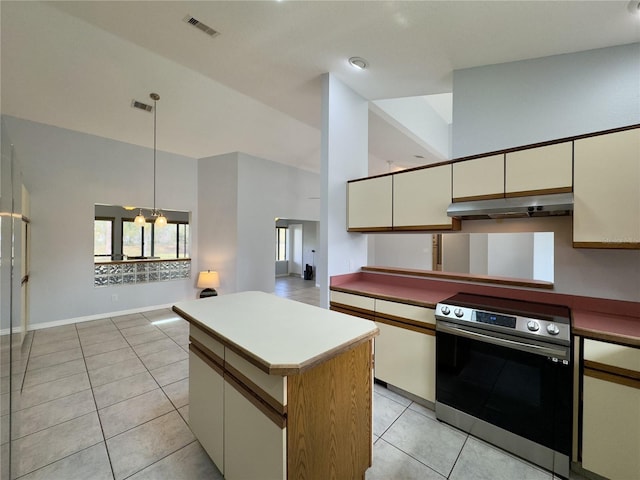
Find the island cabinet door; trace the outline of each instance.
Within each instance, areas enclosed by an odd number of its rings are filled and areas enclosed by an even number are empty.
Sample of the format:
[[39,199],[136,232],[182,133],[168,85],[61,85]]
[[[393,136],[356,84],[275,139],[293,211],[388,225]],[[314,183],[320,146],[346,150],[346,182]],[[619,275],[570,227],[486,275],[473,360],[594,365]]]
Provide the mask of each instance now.
[[225,420],[224,437],[225,449],[224,476],[226,480],[246,480],[250,479],[273,480],[286,480],[287,476],[286,467],[286,427],[284,421],[284,417],[271,414],[252,393],[232,377],[228,376],[225,380],[224,398],[225,402]]
[[190,352],[189,369],[190,378],[189,385],[189,397],[190,401],[189,414],[189,425],[203,447],[220,471],[224,474],[224,440],[223,436],[224,416],[224,385],[222,369],[199,351],[192,348]]

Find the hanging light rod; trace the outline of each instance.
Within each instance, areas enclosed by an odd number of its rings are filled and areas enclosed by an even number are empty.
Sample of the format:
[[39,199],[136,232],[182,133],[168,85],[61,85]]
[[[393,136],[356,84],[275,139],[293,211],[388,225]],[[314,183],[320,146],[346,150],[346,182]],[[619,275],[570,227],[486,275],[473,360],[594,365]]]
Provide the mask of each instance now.
[[[161,210],[156,208],[156,192],[157,152],[157,119],[156,115],[157,109],[157,102],[160,98],[159,94],[155,93],[152,93],[148,96],[154,101],[153,110],[154,118],[153,141],[153,207],[151,215],[155,220],[154,222],[156,226],[163,226],[167,225],[167,219],[163,214]],[[147,222],[142,212],[141,208],[138,215],[134,218],[134,224],[142,226]]]

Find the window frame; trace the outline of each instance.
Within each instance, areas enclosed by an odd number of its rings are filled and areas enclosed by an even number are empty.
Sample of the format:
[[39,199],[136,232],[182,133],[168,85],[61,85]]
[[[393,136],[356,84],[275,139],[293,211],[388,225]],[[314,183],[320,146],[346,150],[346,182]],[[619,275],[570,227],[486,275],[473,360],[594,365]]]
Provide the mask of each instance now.
[[[116,217],[100,216],[95,216],[94,219],[94,259],[102,257],[109,257],[112,259],[114,255],[115,239],[115,223]],[[109,221],[111,224],[111,252],[107,254],[102,254],[96,255],[95,248],[95,221]]]

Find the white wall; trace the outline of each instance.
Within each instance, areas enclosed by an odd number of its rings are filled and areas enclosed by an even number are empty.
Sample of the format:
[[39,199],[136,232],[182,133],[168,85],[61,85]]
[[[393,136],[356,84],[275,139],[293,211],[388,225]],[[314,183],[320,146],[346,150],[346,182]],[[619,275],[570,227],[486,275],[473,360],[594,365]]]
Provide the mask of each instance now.
[[[25,184],[31,195],[31,243],[30,308],[31,324],[35,324],[140,308],[193,298],[195,279],[178,280],[145,284],[94,288],[93,283],[94,272],[93,255],[93,231],[94,203],[151,206],[153,199],[153,150],[146,148],[11,117],[4,117],[7,132],[21,158]],[[159,207],[197,212],[195,159],[158,151],[157,158],[157,203]],[[192,256],[197,254],[197,225],[192,225]],[[117,294],[117,301],[112,300],[112,294]]]
[[554,268],[555,260],[553,235],[548,232],[534,232],[534,255],[533,278],[553,282],[554,278]]
[[320,306],[328,307],[328,288],[330,276],[357,271],[367,260],[367,240],[365,235],[346,232],[346,181],[355,178],[366,177],[368,173],[368,101],[356,93],[331,74],[325,74],[323,78],[322,111],[321,160],[321,202],[320,247],[316,261],[318,266],[317,275],[317,282],[320,286]]
[[274,261],[275,244],[274,221],[276,217],[315,220],[319,220],[319,175],[310,172],[241,153],[233,153],[198,160],[199,201],[200,214],[198,221],[200,228],[199,245],[200,269],[214,268],[219,272],[221,284],[220,293],[254,290],[273,292],[275,288]]
[[197,168],[198,196],[198,213],[196,222],[198,226],[198,242],[199,248],[197,266],[197,271],[212,270],[218,271],[220,280],[220,286],[217,290],[220,294],[237,292],[237,239],[238,235],[237,222],[238,203],[237,194],[238,171],[237,153],[199,159]]
[[482,255],[482,251],[476,248],[474,249],[471,248],[471,238],[467,235],[443,234],[441,243],[442,259],[442,271],[449,272],[454,272],[467,273],[471,272],[479,274],[487,273],[477,270],[471,270],[471,259]]
[[459,157],[640,123],[640,43],[521,61],[453,71],[453,158]]
[[534,248],[534,241],[533,234],[515,235],[512,233],[493,233],[488,236],[488,275],[518,278],[533,278]]
[[385,266],[393,266],[403,268],[426,269],[428,270],[432,268],[432,234],[427,234],[402,233],[404,234],[368,234],[368,265]]

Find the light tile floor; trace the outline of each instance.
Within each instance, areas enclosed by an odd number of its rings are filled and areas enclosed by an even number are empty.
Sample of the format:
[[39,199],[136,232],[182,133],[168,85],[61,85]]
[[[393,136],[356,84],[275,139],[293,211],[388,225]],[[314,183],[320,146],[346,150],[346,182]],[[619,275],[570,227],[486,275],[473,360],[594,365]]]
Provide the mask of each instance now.
[[[13,365],[12,394],[13,462],[12,479],[149,479],[194,480],[223,478],[188,428],[188,324],[167,309],[143,313],[110,318],[31,332],[24,343],[29,352],[28,361]],[[554,480],[552,475],[436,420],[433,412],[379,385],[374,386],[374,461],[366,476],[367,480],[453,479],[509,479]],[[319,293],[313,282],[289,277],[277,284],[278,294],[309,303],[319,302]],[[6,458],[8,447],[8,377],[2,370],[2,457]]]
[[317,306],[320,304],[320,289],[315,284],[315,280],[304,280],[303,278],[292,276],[288,276],[284,277],[276,277],[275,284],[275,294],[281,297],[290,299]]

